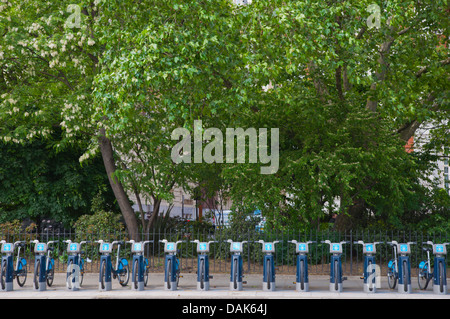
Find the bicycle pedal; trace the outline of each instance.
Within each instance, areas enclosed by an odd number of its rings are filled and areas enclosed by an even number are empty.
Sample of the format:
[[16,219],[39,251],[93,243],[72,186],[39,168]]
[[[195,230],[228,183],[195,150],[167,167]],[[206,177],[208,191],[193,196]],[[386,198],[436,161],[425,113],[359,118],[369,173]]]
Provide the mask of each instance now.
[[347,280],[347,277],[343,277],[342,280]]
[[213,279],[213,275],[212,277],[210,274],[209,279]]
[[243,284],[247,284],[247,281],[242,281]]
[[296,282],[293,282],[293,284],[296,284]]

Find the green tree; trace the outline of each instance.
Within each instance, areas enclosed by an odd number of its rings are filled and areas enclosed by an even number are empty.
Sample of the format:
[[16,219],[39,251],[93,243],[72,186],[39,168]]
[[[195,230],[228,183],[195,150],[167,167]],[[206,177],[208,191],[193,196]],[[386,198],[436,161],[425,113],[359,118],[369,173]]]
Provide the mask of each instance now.
[[[371,1],[274,1],[255,1],[241,10],[249,18],[242,28],[242,40],[248,48],[244,58],[248,66],[247,79],[251,84],[244,89],[248,106],[236,122],[245,127],[280,127],[280,170],[272,176],[259,176],[259,168],[254,165],[235,165],[225,171],[235,202],[262,209],[275,225],[309,224],[335,212],[340,212],[337,223],[340,229],[367,225],[373,216],[392,222],[411,209],[411,199],[428,193],[419,183],[425,179],[431,167],[419,165],[415,157],[405,152],[403,146],[423,122],[449,118],[448,89],[448,52],[445,42],[448,25],[446,0],[426,4],[407,1],[381,1],[379,28],[371,28],[367,20],[371,14],[368,10]],[[441,128],[430,133],[437,149],[448,144],[448,129]],[[271,89],[264,91],[261,87],[269,84]],[[341,205],[333,205],[337,199]]]
[[22,145],[0,142],[0,196],[0,222],[15,220],[32,219],[38,226],[43,218],[49,218],[62,222],[67,227],[80,216],[90,212],[92,199],[100,192],[104,202],[103,209],[117,210],[114,200],[114,196],[110,190],[101,159],[97,156],[92,161],[81,166],[78,160],[84,150],[75,147],[66,149],[62,152],[56,153],[47,141],[37,140]]

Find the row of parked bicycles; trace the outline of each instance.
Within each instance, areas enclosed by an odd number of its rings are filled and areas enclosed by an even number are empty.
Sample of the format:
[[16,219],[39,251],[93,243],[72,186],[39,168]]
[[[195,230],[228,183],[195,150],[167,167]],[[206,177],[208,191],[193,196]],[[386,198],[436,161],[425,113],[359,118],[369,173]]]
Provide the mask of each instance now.
[[[144,255],[145,245],[154,241],[120,241],[106,242],[98,239],[100,255],[99,290],[112,290],[111,279],[118,279],[120,286],[127,286],[131,275],[132,289],[142,290],[147,286],[150,268],[148,259]],[[432,280],[434,293],[447,294],[446,273],[446,247],[449,243],[436,244],[427,240],[423,248],[427,255],[427,259],[419,263],[417,277],[419,288],[424,291]],[[20,255],[27,242],[21,241],[11,243],[1,240],[1,289],[5,291],[13,291],[13,281],[16,280],[19,286],[23,287],[26,281],[28,272],[27,259]],[[415,242],[400,243],[393,241],[386,243],[393,247],[393,258],[388,262],[387,279],[389,287],[394,290],[398,283],[398,292],[411,293],[411,267],[409,257],[411,247]],[[52,255],[54,240],[46,243],[33,240],[35,257],[33,279],[33,288],[42,291],[53,284],[55,268],[55,262]],[[77,290],[82,286],[85,269],[85,262],[90,262],[89,258],[84,258],[85,253],[81,246],[92,242],[82,241],[78,243],[66,239],[68,257],[66,282],[67,288]],[[181,276],[177,245],[185,241],[171,242],[164,239],[159,241],[164,244],[165,257],[164,268],[164,289],[169,290],[176,290]],[[356,241],[363,246],[364,262],[363,278],[365,292],[374,292],[379,288],[380,272],[375,260],[376,246],[382,242],[367,243]],[[326,240],[321,243],[329,244],[331,257],[330,262],[330,291],[340,292],[343,288],[342,260],[343,246],[348,241],[334,242]],[[300,242],[292,240],[297,255],[296,284],[297,291],[309,291],[308,262],[309,245],[317,243],[312,241]],[[230,290],[242,290],[244,282],[242,254],[247,241],[236,242],[229,239],[231,257]],[[193,243],[197,244],[197,290],[209,290],[209,280],[213,278],[209,274],[209,257],[210,245],[216,241],[202,242],[194,239]],[[275,265],[274,261],[275,245],[280,241],[268,242],[259,239],[264,254],[262,290],[275,291]],[[131,244],[132,260],[131,270],[127,259],[121,255],[121,248],[127,243]],[[114,263],[111,255],[116,245],[117,249]]]

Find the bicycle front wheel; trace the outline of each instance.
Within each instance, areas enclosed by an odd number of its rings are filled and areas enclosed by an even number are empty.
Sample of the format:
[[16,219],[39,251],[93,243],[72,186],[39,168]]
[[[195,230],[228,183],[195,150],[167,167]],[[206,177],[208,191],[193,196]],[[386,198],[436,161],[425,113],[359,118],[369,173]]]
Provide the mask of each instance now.
[[167,289],[171,290],[171,284],[172,270],[171,259],[167,259],[166,270],[166,281]]
[[26,281],[27,277],[27,264],[23,262],[20,260],[18,264],[16,279],[19,286],[22,287],[23,287]]
[[420,268],[419,267],[417,276],[418,280],[418,283],[419,289],[424,290],[427,288],[429,282],[428,277],[428,271],[424,268]]
[[269,259],[267,259],[266,263],[266,267],[267,289],[270,290],[271,288],[271,263]]
[[52,286],[54,278],[54,261],[53,259],[49,261],[49,265],[48,263],[50,269],[47,270],[47,279],[46,277],[47,284],[50,288]]
[[137,259],[136,259],[133,264],[134,275],[133,277],[134,285],[134,289],[138,290],[139,273],[139,263]]
[[392,259],[389,263],[390,265],[387,272],[388,285],[390,289],[395,289],[397,282],[397,275],[394,269],[395,269],[394,266]]
[[201,259],[200,264],[200,288],[203,289],[204,289],[205,277],[204,279],[205,275],[205,266],[204,261],[205,260]]
[[102,260],[100,268],[100,278],[101,288],[104,289],[105,289],[106,269],[106,261],[104,260]]
[[301,260],[299,265],[300,269],[300,278],[301,290],[304,290],[305,288],[305,269],[304,260]]
[[444,264],[441,262],[439,262],[439,268],[438,266],[439,272],[440,289],[440,293],[443,293],[444,291],[444,283],[445,279],[444,274]]
[[238,278],[238,262],[237,258],[234,259],[233,268],[233,272],[232,276],[233,280],[233,285],[234,289],[237,289],[238,285],[237,286]]
[[339,280],[340,276],[339,269],[339,262],[336,260],[335,259],[334,266],[334,282],[335,290],[338,291],[339,289]]
[[403,269],[403,278],[404,292],[407,292],[408,288],[409,280],[408,282],[409,274],[408,265],[406,261],[403,261],[402,265]]
[[1,277],[0,282],[1,280],[1,286],[2,290],[5,290],[6,288],[6,271],[7,263],[5,259],[1,264]]
[[35,263],[34,272],[34,276],[33,281],[34,287],[35,289],[39,289],[39,285],[40,269],[40,260],[38,259]]
[[128,283],[130,275],[129,267],[128,264],[126,265],[123,264],[122,261],[119,261],[119,269],[121,269],[121,270],[118,274],[119,282],[121,286],[125,287]]

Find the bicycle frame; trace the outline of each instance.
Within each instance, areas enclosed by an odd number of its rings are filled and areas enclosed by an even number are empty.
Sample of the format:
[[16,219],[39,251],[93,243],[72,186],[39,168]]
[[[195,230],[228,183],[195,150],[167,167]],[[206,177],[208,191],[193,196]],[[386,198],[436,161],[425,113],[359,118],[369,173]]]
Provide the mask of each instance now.
[[[112,289],[111,274],[114,279],[118,279],[120,285],[124,287],[128,284],[129,276],[129,271],[128,262],[126,258],[120,258],[120,246],[125,243],[122,241],[114,241],[111,243],[106,243],[102,240],[98,240],[97,243],[100,243],[100,247],[99,252],[102,254],[100,263],[99,282],[99,286],[100,290],[108,291]],[[111,260],[111,255],[113,247],[117,244],[118,246],[116,260],[116,267],[113,266]],[[123,276],[126,279],[122,279]]]
[[23,260],[27,261],[26,260],[25,258],[20,259],[20,255],[21,245],[18,244],[22,242],[15,242],[14,245],[14,247],[18,246],[18,250],[17,254],[16,261],[15,273],[19,273],[20,272],[19,267],[19,261],[25,261]]
[[[1,289],[7,291],[13,291],[13,280],[17,278],[17,282],[19,286],[23,287],[25,283],[27,275],[27,266],[25,258],[20,258],[20,251],[24,241],[18,241],[14,243],[6,243],[5,240],[0,241],[1,246],[1,250],[3,254],[1,258]],[[16,258],[16,265],[14,268],[14,253],[17,246],[18,250]],[[19,278],[24,278],[22,282]]]

